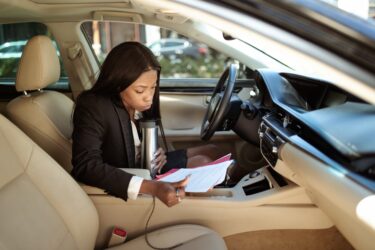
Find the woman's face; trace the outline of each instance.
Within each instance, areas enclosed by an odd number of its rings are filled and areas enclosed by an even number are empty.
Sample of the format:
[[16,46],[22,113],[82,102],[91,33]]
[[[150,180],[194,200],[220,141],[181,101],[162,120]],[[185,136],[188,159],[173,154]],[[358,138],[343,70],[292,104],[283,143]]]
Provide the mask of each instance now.
[[137,80],[133,82],[130,86],[121,92],[120,93],[121,99],[128,111],[131,110],[143,111],[147,110],[151,107],[155,90],[157,83],[157,70],[151,70],[145,72],[141,74]]

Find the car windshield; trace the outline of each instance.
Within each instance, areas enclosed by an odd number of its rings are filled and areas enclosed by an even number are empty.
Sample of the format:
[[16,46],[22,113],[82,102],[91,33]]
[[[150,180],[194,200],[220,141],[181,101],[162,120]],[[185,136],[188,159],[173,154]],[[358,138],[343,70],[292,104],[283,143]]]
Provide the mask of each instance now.
[[[299,54],[290,52],[286,53],[274,44],[258,37],[253,37],[245,36],[234,38],[224,34],[220,31],[213,27],[204,25],[205,34],[217,40],[220,40],[229,47],[241,54],[245,55],[249,58],[254,59],[248,61],[247,65],[254,69],[263,68],[270,68],[282,71],[288,71],[292,70],[309,75],[318,76],[325,79],[325,73],[320,72],[318,68],[311,67],[310,62],[300,58]],[[226,36],[226,39],[222,38]]]
[[[257,59],[263,61],[268,68],[279,69],[285,66],[290,69],[297,71],[303,74],[309,75],[329,80],[332,80],[327,72],[321,72],[320,67],[311,67],[310,61],[306,60],[296,53],[286,52],[275,47],[273,43],[269,43],[264,40],[260,40],[255,37],[239,37],[232,42],[236,46],[243,48],[247,45],[255,49],[259,52],[257,55]],[[336,12],[345,16],[349,16],[360,21],[364,21],[371,26],[375,26],[375,0],[359,0],[355,1],[351,0],[318,0],[324,5],[333,12]],[[330,17],[324,16],[328,18]]]

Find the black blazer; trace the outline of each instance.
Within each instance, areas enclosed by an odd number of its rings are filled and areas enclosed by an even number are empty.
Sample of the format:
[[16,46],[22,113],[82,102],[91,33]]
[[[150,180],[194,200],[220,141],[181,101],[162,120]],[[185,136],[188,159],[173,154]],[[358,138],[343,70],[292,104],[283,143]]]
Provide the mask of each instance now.
[[72,159],[73,169],[71,174],[76,180],[89,185],[98,187],[113,195],[127,200],[127,191],[130,180],[133,175],[118,168],[135,168],[135,147],[129,115],[119,97],[106,97],[90,93],[84,93],[78,98],[73,116],[73,122],[74,128],[72,138],[73,138]]

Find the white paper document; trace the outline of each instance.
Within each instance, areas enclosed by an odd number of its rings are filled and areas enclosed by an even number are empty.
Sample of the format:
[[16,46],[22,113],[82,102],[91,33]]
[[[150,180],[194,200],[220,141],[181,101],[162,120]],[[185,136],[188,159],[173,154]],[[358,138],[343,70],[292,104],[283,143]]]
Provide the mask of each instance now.
[[181,180],[190,175],[189,181],[185,189],[186,192],[206,192],[210,189],[224,181],[228,167],[232,164],[232,160],[231,160],[207,166],[185,169],[187,168],[177,170],[177,171],[159,179],[160,181],[171,182],[177,182]]

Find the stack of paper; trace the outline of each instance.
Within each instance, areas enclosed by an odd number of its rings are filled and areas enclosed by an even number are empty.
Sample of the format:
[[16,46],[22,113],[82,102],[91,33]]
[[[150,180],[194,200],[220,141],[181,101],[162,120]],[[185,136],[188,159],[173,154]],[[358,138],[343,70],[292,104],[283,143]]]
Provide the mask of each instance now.
[[165,174],[160,176],[158,176],[158,180],[168,182],[177,182],[189,176],[189,181],[185,189],[186,192],[206,192],[210,189],[224,181],[228,167],[232,164],[233,160],[229,160],[231,155],[229,154],[219,159],[204,166],[193,168],[173,169]]

